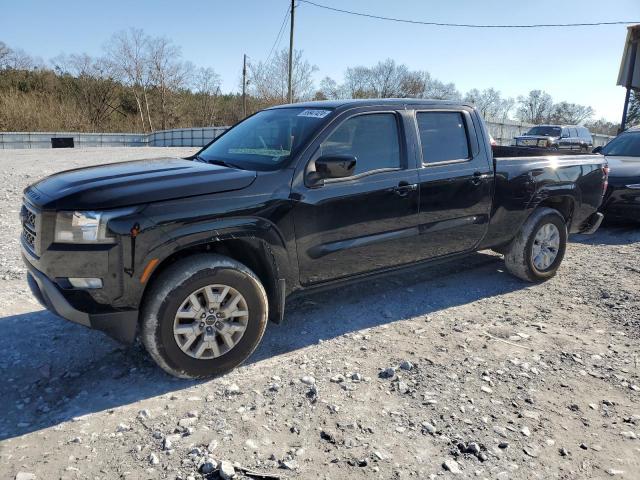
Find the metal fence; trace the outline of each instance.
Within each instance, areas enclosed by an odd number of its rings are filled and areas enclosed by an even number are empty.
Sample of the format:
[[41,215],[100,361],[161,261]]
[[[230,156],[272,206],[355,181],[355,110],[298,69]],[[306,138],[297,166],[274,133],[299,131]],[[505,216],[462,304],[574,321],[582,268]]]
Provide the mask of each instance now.
[[52,148],[52,139],[72,139],[75,148],[96,147],[133,147],[156,146],[197,147],[203,146],[224,132],[229,127],[208,127],[202,128],[179,129],[153,132],[149,134],[129,133],[89,133],[67,132],[0,132],[0,149],[17,149]]
[[67,132],[0,132],[0,149],[52,148],[52,139],[73,138],[74,146],[79,148],[88,147],[138,147],[147,145],[147,135],[143,134],[129,133],[89,133]]
[[[0,149],[51,148],[53,139],[68,138],[73,138],[74,146],[79,148],[88,147],[140,147],[144,146],[189,147],[200,147],[206,144],[223,133],[229,127],[205,127],[203,128],[191,128],[157,131],[149,134],[127,133],[88,133],[66,132],[0,132]],[[523,123],[507,122],[502,123],[494,122],[487,122],[487,128],[499,145],[512,145],[513,138],[526,132],[532,125]],[[607,135],[593,134],[594,147],[605,144],[613,137]]]
[[228,127],[207,127],[203,128],[193,128],[177,129],[161,131],[157,131],[147,135],[147,146],[186,147],[200,147],[205,145],[215,138],[224,133]]

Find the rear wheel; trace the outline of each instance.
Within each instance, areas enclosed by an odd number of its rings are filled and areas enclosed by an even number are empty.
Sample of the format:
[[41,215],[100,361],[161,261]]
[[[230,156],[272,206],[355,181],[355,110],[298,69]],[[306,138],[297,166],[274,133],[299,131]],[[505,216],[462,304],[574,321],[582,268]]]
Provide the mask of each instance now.
[[561,263],[565,253],[568,233],[564,217],[556,210],[549,208],[538,208],[526,221],[515,238],[509,246],[505,254],[505,260],[506,266],[510,273],[524,280],[533,282],[545,280],[555,275]]
[[255,274],[245,266],[229,258],[218,255],[208,254],[189,257],[171,266],[155,281],[147,295],[142,314],[141,339],[150,355],[162,369],[172,375],[183,378],[201,378],[220,375],[229,371],[247,359],[258,345],[263,335],[267,323],[268,303],[265,290]]

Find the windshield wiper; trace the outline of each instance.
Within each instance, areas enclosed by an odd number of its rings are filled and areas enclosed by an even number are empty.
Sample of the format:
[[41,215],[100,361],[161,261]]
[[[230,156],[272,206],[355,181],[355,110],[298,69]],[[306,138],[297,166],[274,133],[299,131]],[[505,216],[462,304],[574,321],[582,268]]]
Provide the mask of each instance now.
[[215,159],[209,160],[204,160],[203,158],[203,162],[204,161],[211,164],[222,166],[230,168],[240,169],[241,168],[236,165],[222,160]]
[[204,158],[197,154],[196,154],[192,156],[193,161],[197,161],[202,163],[206,163],[223,166],[230,168],[234,168],[239,169],[241,168],[236,165],[222,160],[214,159],[209,160]]

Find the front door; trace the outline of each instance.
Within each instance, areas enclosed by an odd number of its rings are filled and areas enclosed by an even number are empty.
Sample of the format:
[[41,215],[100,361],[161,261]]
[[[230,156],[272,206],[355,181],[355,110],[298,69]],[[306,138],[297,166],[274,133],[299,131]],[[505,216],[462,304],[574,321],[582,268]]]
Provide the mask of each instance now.
[[315,150],[305,166],[303,178],[314,169],[314,162],[318,157],[339,154],[348,154],[357,157],[355,171],[351,177],[327,180],[319,187],[307,186],[303,179],[298,185],[294,180],[293,193],[299,199],[293,208],[301,284],[307,285],[350,276],[414,261],[415,253],[412,243],[417,239],[418,195],[417,187],[418,175],[414,164],[409,165],[407,152],[408,148],[403,126],[403,116],[392,110],[378,111],[363,111],[343,117],[332,130],[319,139]]
[[423,167],[419,169],[420,209],[420,251],[422,259],[433,258],[473,250],[483,238],[487,230],[492,201],[494,179],[493,170],[493,160],[488,154],[480,124],[475,123],[469,111],[442,110],[417,112],[416,116]]

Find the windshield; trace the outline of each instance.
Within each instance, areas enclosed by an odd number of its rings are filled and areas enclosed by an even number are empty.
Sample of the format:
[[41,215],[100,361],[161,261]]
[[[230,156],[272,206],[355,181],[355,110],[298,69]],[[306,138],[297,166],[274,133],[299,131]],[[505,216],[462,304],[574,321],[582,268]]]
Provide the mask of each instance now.
[[623,156],[640,157],[640,132],[635,132],[633,133],[624,133],[613,139],[602,149],[601,153],[608,156]]
[[561,135],[561,127],[545,126],[537,126],[530,129],[526,134],[527,135],[545,136],[558,137]]
[[200,160],[212,162],[219,161],[240,168],[258,170],[275,170],[297,152],[325,120],[332,110],[327,109],[281,108],[261,111],[238,124],[198,154]]

